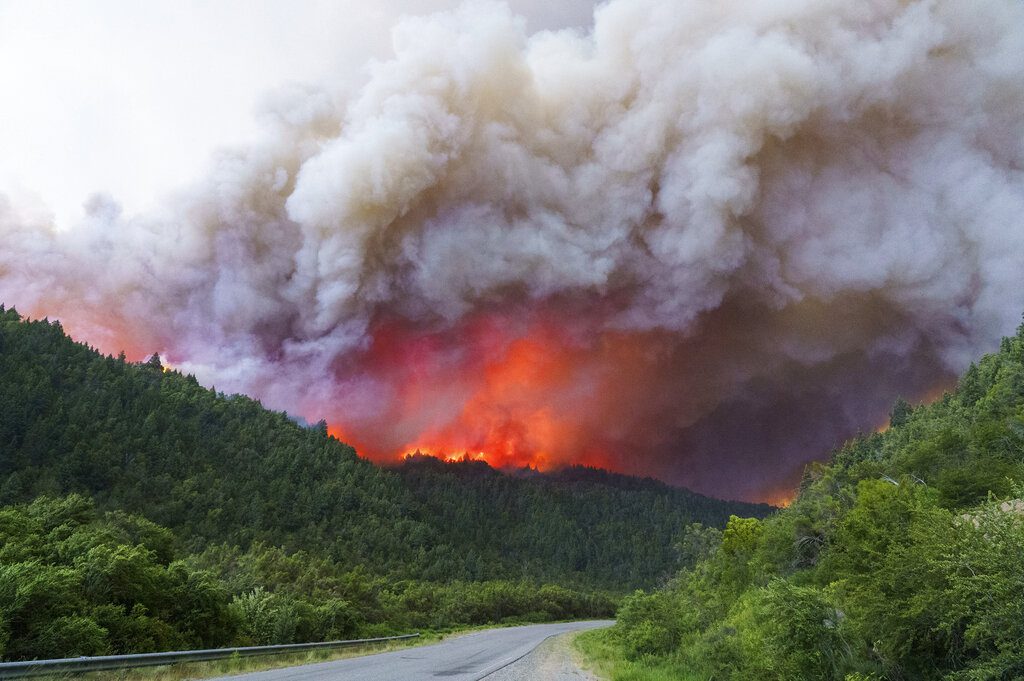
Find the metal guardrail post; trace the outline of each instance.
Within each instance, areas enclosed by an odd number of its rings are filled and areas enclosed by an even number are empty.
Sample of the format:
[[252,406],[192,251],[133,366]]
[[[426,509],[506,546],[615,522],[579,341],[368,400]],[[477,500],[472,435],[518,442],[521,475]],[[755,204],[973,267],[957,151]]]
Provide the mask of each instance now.
[[420,636],[419,632],[397,636],[341,641],[227,648],[189,651],[176,651],[136,654],[7,662],[0,663],[0,679],[8,679],[51,674],[86,672],[215,660],[228,658],[235,655],[244,656],[265,655],[307,651],[327,648],[344,647],[416,638]]

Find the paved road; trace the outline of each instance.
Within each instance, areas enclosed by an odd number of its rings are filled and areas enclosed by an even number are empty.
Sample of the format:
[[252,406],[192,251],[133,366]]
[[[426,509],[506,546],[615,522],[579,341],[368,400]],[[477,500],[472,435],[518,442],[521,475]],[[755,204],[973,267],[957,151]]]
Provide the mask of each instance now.
[[568,632],[610,626],[612,621],[592,621],[558,624],[545,624],[487,630],[454,637],[436,644],[341,660],[241,675],[227,678],[250,681],[421,681],[443,679],[447,681],[478,681],[510,665],[530,653],[549,637]]

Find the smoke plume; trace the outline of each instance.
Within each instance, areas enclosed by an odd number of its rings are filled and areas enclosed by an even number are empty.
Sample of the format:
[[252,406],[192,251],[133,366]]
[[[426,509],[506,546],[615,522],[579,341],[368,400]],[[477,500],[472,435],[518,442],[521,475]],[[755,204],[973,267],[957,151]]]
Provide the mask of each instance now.
[[36,316],[59,317],[73,334],[106,350],[141,357],[157,350],[175,366],[224,391],[241,391],[311,420],[326,418],[338,434],[378,461],[413,452],[482,455],[499,465],[591,463],[656,476],[722,496],[775,499],[806,463],[855,432],[878,426],[896,395],[923,400],[1018,324],[1024,298],[1024,5],[1013,0],[613,0],[598,7],[589,29],[528,33],[525,20],[500,3],[471,3],[449,12],[402,19],[393,30],[393,57],[368,64],[357,88],[286,88],[263,110],[264,142],[219,154],[212,172],[151,215],[124,217],[113,198],[93,197],[85,221],[66,232],[0,201],[0,300]]

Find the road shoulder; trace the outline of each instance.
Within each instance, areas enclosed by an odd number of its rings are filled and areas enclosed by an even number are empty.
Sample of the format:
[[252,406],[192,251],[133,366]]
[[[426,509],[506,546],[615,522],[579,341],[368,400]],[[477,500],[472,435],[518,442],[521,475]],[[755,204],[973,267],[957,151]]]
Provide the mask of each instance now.
[[515,662],[485,677],[485,681],[527,681],[541,679],[548,681],[597,681],[597,677],[582,669],[578,663],[578,657],[571,642],[581,632],[569,632],[550,637],[532,651]]

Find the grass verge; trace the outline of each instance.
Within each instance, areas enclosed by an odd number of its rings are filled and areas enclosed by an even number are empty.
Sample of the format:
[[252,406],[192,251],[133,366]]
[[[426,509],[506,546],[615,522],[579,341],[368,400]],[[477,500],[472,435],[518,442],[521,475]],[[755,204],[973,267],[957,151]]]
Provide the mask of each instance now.
[[425,632],[418,638],[348,648],[322,649],[297,653],[241,657],[235,656],[219,660],[96,672],[74,675],[54,675],[34,678],[46,680],[68,679],[72,677],[89,681],[183,681],[187,679],[205,679],[215,677],[240,674],[343,659],[436,643],[445,637],[441,634]]
[[633,660],[627,659],[623,650],[615,638],[614,629],[599,629],[580,633],[573,640],[573,645],[582,657],[581,661],[584,667],[604,681],[706,681],[705,677],[692,674],[672,659],[648,657]]

